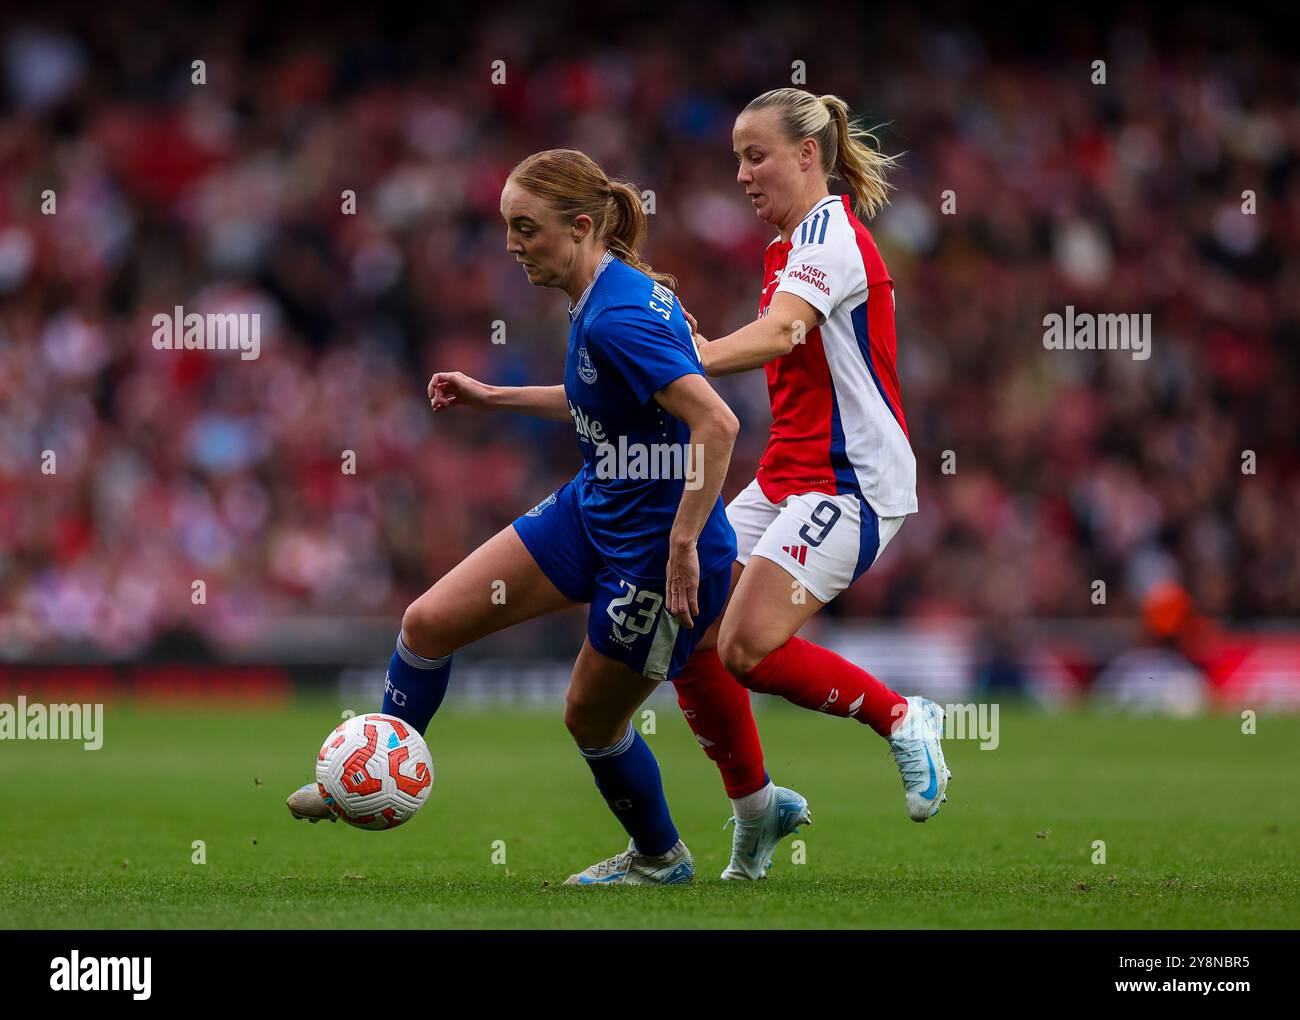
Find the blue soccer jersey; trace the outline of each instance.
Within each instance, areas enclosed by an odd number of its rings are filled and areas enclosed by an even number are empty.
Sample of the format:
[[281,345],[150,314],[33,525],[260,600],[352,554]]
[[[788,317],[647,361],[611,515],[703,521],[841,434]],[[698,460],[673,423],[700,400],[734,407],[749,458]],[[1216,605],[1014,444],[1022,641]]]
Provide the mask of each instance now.
[[[593,544],[611,566],[626,577],[662,578],[668,557],[668,538],[686,484],[703,484],[701,458],[690,455],[690,428],[657,405],[652,395],[685,374],[703,374],[687,323],[673,292],[607,252],[589,289],[572,310],[564,386],[585,464],[574,481],[584,521]],[[735,538],[720,497],[698,539],[697,549],[701,575],[731,563],[736,553]]]
[[691,430],[657,405],[652,395],[683,375],[702,373],[687,324],[672,293],[607,253],[587,291],[572,312],[564,385],[585,463],[573,479],[514,522],[516,532],[547,578],[570,600],[589,604],[587,636],[593,648],[653,680],[672,679],[683,667],[706,630],[723,613],[737,542],[719,497],[696,543],[700,572],[694,628],[682,628],[667,610],[665,589],[669,534],[686,484],[702,483],[701,465],[683,460]]

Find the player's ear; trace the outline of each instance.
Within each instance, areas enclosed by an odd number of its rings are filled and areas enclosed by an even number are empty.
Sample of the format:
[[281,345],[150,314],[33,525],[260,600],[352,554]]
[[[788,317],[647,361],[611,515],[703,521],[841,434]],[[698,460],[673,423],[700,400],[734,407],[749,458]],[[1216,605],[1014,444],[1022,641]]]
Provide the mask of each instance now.
[[594,222],[590,215],[584,214],[579,214],[573,221],[572,229],[573,233],[572,235],[575,242],[580,242],[594,230]]
[[800,145],[800,168],[805,171],[809,169],[816,163],[818,158],[817,143],[813,138],[805,138]]

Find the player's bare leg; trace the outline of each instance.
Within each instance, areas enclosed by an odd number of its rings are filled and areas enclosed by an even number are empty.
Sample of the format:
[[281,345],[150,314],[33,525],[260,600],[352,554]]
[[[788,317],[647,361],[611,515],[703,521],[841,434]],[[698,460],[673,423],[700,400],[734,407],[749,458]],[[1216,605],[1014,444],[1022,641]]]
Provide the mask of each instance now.
[[691,882],[695,866],[669,815],[657,761],[631,722],[631,717],[658,684],[620,662],[598,652],[585,640],[575,665],[566,703],[564,721],[594,776],[598,789],[630,838],[627,850],[568,877],[566,885],[646,884],[663,885]]
[[799,628],[825,605],[779,564],[756,554],[750,560],[734,592],[718,638],[718,652],[725,666],[750,690],[779,695],[801,707],[866,723],[889,742],[902,776],[909,814],[915,821],[924,821],[939,811],[950,775],[941,748],[943,713],[932,701],[918,697],[904,698],[864,670],[832,652],[794,636]]
[[[402,638],[411,650],[427,658],[439,658],[493,633],[533,618],[578,605],[564,596],[544,574],[512,526],[507,526],[469,555],[412,603],[402,618]],[[493,601],[499,591],[503,597]]]
[[814,615],[825,605],[810,593],[779,565],[758,555],[753,555],[737,581],[728,604],[731,611],[721,619],[718,640],[720,658],[734,676],[743,677],[770,653],[783,645]]
[[[577,605],[558,591],[532,557],[512,526],[508,526],[484,543],[411,604],[404,614],[398,649],[390,662],[381,711],[404,719],[423,733],[443,698],[449,678],[451,653],[473,641],[521,622]],[[292,815],[315,822],[323,818],[335,820],[314,782],[300,787],[285,801]]]

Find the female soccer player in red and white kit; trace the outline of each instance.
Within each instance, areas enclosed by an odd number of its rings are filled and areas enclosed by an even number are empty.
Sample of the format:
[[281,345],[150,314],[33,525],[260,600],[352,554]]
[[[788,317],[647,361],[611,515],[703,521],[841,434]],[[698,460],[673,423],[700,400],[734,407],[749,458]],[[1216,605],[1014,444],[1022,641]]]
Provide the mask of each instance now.
[[897,374],[893,285],[873,239],[845,197],[829,194],[828,180],[841,177],[855,195],[857,209],[869,217],[887,201],[885,172],[894,162],[866,144],[871,135],[852,124],[843,99],[786,87],[758,96],[741,112],[732,131],[738,178],[760,219],[780,232],[766,250],[758,318],[719,340],[695,335],[707,375],[719,376],[763,367],[774,421],[756,479],[726,507],[739,544],[729,604],[674,682],[688,723],[721,772],[737,818],[731,862],[723,878],[763,878],[776,843],[806,817],[807,803],[797,792],[772,785],[765,771],[748,691],[780,695],[798,706],[864,723],[888,741],[900,768],[910,816],[920,822],[938,812],[950,774],[941,751],[942,710],[926,698],[901,696],[854,663],[794,635],[810,617],[867,571],[916,506],[914,457],[910,447]]

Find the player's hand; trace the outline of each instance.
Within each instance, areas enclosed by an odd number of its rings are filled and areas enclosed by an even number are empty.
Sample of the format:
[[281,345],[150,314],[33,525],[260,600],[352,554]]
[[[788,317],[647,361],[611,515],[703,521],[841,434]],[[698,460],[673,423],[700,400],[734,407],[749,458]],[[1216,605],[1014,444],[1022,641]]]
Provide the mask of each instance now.
[[488,409],[491,387],[460,372],[437,372],[431,377],[427,390],[432,409],[435,413],[455,406],[464,406],[479,409]]
[[710,341],[700,334],[697,321],[691,313],[683,305],[682,310],[692,332],[692,338],[699,360],[708,375],[708,371],[705,359],[705,348]]
[[702,349],[702,346],[710,342],[709,340],[700,333],[698,323],[694,316],[683,307],[682,310],[690,328],[692,333],[692,338],[696,345],[697,351]]
[[693,541],[689,546],[685,547],[670,544],[670,555],[666,572],[666,599],[668,610],[682,626],[693,630],[693,619],[699,615],[698,599],[699,565],[696,545]]

